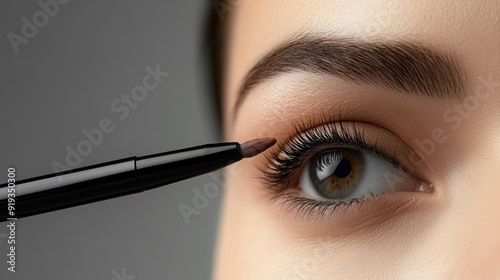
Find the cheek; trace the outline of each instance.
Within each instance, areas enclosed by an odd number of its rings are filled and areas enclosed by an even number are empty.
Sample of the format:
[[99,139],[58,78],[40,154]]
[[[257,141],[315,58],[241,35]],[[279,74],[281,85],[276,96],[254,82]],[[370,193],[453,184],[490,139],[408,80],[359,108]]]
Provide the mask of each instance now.
[[[219,273],[226,275],[233,275],[227,279],[263,279],[262,275],[266,275],[267,279],[283,279],[277,272],[282,273],[282,269],[286,269],[289,256],[286,249],[290,245],[283,240],[283,235],[268,214],[268,210],[262,207],[263,199],[256,190],[257,186],[252,169],[248,159],[232,166],[226,172],[227,178],[224,199],[223,213],[219,239],[217,264]],[[270,277],[275,274],[275,278]]]
[[[345,234],[341,236],[335,233],[343,230],[338,224],[322,223],[314,220],[308,221],[287,220],[279,217],[276,213],[277,209],[269,206],[263,196],[258,194],[260,186],[248,172],[232,172],[228,176],[225,200],[221,241],[219,254],[224,257],[219,260],[219,264],[247,279],[262,279],[262,275],[273,276],[268,279],[331,279],[335,277],[341,279],[385,279],[402,275],[420,275],[429,271],[434,265],[431,246],[436,246],[440,242],[432,242],[431,236],[435,236],[436,209],[429,208],[400,216],[397,221],[392,221],[390,226],[385,227],[382,221],[378,230],[372,227],[364,234],[351,235]],[[241,164],[242,170],[248,167]],[[386,270],[390,267],[390,273]]]
[[455,259],[461,266],[456,269],[464,275],[468,275],[473,272],[486,273],[477,275],[471,278],[494,279],[493,275],[488,275],[493,267],[497,267],[500,262],[500,205],[497,201],[500,197],[500,176],[499,171],[500,165],[496,151],[488,140],[478,144],[471,144],[477,141],[468,142],[468,152],[460,165],[447,174],[450,197],[448,209],[444,218],[446,224],[445,228],[454,230],[449,232],[450,238],[454,238],[457,252]]

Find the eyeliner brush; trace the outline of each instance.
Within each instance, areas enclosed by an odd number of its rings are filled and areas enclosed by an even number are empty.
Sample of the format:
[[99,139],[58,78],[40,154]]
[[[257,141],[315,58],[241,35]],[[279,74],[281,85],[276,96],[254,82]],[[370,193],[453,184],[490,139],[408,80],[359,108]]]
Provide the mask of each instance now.
[[76,169],[59,174],[52,174],[24,180],[12,184],[4,184],[0,186],[0,222],[48,212],[126,195],[141,192],[214,171],[246,158],[252,157],[266,150],[275,144],[277,140],[270,138],[251,140],[240,145],[236,142],[211,144],[141,157],[131,157],[123,159]]

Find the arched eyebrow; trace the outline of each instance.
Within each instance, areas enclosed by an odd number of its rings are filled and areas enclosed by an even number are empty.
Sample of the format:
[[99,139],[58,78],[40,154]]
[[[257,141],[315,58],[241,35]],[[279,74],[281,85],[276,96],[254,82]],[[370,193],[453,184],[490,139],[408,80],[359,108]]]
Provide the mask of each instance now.
[[371,84],[395,89],[401,92],[436,98],[460,98],[465,95],[464,86],[466,75],[456,58],[450,54],[444,53],[415,42],[383,41],[366,41],[350,38],[339,38],[317,37],[306,35],[287,41],[271,51],[261,58],[247,74],[240,88],[235,107],[235,112],[253,87],[280,74],[295,71],[302,71],[333,76],[351,82],[359,84]]

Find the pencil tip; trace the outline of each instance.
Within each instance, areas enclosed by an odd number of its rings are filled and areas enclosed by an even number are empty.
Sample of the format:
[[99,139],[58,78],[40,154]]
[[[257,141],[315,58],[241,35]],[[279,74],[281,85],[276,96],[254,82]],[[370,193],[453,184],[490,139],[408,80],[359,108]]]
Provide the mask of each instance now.
[[276,143],[276,139],[272,138],[259,138],[261,139],[256,139],[248,141],[240,145],[242,154],[244,158],[247,158],[255,156],[261,153],[266,150],[272,146]]

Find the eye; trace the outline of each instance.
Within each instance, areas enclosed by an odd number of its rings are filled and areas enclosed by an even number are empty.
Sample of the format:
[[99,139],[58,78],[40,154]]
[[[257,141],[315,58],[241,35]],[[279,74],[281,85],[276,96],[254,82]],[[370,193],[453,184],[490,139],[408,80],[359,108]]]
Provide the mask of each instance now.
[[[338,148],[329,150],[322,151],[310,157],[300,175],[299,187],[306,195],[319,200],[350,200],[383,194],[388,192],[395,191],[385,175],[390,173],[395,174],[400,173],[400,170],[386,160],[369,153],[355,149],[347,148]],[[410,189],[418,185],[419,181],[408,176],[404,181],[404,186],[398,184],[398,191],[406,188]]]
[[338,121],[320,125],[308,124],[296,126],[296,133],[287,140],[278,143],[279,150],[273,150],[268,160],[266,168],[262,170],[264,182],[272,192],[272,197],[291,207],[296,207],[298,213],[311,213],[316,212],[323,213],[330,208],[334,211],[342,207],[360,203],[371,198],[389,193],[405,191],[430,193],[434,191],[432,184],[418,178],[415,173],[425,173],[425,164],[418,165],[411,173],[405,171],[410,169],[408,165],[401,162],[408,163],[407,158],[416,153],[395,134],[379,126],[363,123]]

